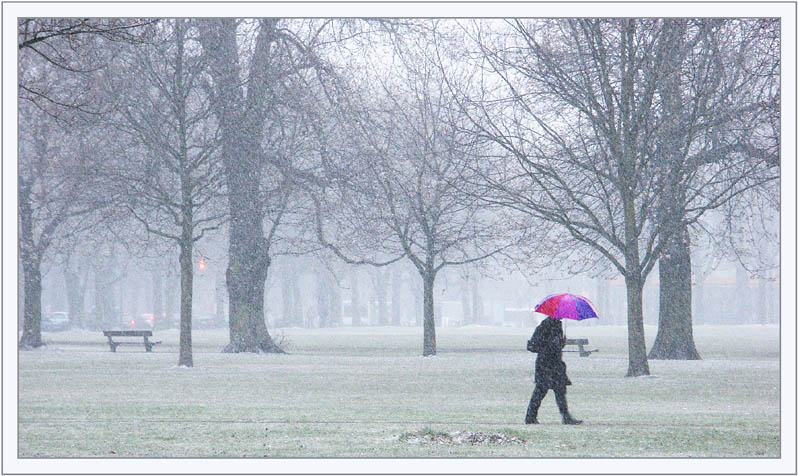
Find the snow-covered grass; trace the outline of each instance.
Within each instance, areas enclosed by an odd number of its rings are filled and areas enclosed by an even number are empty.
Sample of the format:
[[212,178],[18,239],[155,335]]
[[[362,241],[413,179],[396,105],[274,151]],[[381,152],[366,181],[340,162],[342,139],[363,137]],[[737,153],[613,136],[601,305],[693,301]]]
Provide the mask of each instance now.
[[[161,344],[150,354],[140,346],[125,346],[111,353],[101,332],[69,332],[44,334],[49,345],[41,350],[20,352],[19,403],[19,457],[596,457],[775,457],[779,455],[779,329],[772,326],[729,327],[699,326],[694,330],[703,361],[650,361],[652,377],[626,379],[626,332],[620,327],[568,325],[568,337],[587,337],[600,351],[587,358],[565,354],[572,385],[568,394],[572,413],[586,423],[577,427],[560,425],[553,394],[544,399],[537,426],[522,424],[532,385],[534,355],[524,350],[531,329],[475,327],[438,329],[438,356],[421,358],[421,329],[409,328],[284,329],[290,355],[222,354],[226,330],[201,330],[194,333],[194,369],[177,368],[177,331],[154,332]],[[453,434],[464,431],[500,434],[526,441],[508,444],[427,441],[409,442],[407,435],[435,432]],[[646,328],[650,346],[657,329]]]

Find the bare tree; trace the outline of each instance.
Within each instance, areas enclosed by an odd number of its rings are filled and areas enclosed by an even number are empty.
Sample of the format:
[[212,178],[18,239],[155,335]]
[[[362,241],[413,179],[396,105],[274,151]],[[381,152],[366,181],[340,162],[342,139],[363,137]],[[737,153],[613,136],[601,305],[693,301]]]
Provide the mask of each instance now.
[[[682,64],[679,54],[694,53],[697,42],[688,47],[676,24],[662,19],[509,21],[496,28],[496,35],[488,35],[479,24],[469,31],[485,59],[491,80],[484,81],[483,96],[464,104],[483,134],[505,150],[508,158],[487,172],[499,202],[534,216],[560,225],[576,240],[583,243],[615,267],[626,280],[629,357],[628,376],[649,374],[643,328],[642,286],[672,236],[685,236],[666,217],[667,197],[685,193],[675,203],[685,205],[682,223],[690,224],[749,185],[745,180],[761,163],[740,158],[745,145],[738,140],[714,141],[712,124],[702,123],[704,109],[681,111],[669,105],[675,63]],[[701,107],[721,106],[706,92],[715,76],[704,72],[699,64],[681,87],[700,92]],[[685,187],[672,176],[680,167],[668,161],[678,157],[695,163]],[[674,127],[690,136],[681,156],[673,148]],[[695,38],[707,33],[699,26]],[[673,123],[695,126],[691,131]],[[700,160],[711,155],[719,161]],[[680,193],[672,184],[680,183]]]
[[193,367],[191,334],[194,261],[194,244],[210,231],[218,229],[226,215],[217,202],[222,195],[223,179],[221,163],[217,155],[219,128],[211,119],[214,98],[208,97],[203,90],[204,58],[200,55],[188,20],[176,19],[159,24],[157,41],[152,44],[133,49],[116,70],[116,81],[111,82],[116,91],[125,91],[118,107],[120,118],[118,125],[131,139],[116,151],[120,159],[107,172],[111,178],[121,184],[125,192],[124,204],[134,218],[140,222],[147,232],[173,241],[180,248],[180,350],[178,366]]
[[399,266],[393,266],[391,274],[391,326],[401,326],[401,294],[403,277],[402,268]]
[[262,172],[261,163],[262,151],[260,143],[263,137],[270,61],[275,36],[276,20],[266,19],[257,21],[255,44],[248,71],[243,72],[236,38],[239,21],[230,18],[201,20],[200,25],[203,53],[209,62],[216,105],[215,113],[221,128],[222,152],[229,195],[228,199],[230,215],[229,262],[226,277],[229,300],[229,320],[231,341],[227,350],[234,352],[273,352],[278,350],[266,329],[263,307],[268,255],[264,251],[263,212],[259,197]]
[[496,36],[488,36],[478,27],[472,34],[484,56],[489,73],[500,80],[485,84],[484,95],[465,104],[481,134],[505,150],[507,156],[487,165],[484,174],[489,181],[498,202],[542,220],[558,224],[575,239],[597,251],[625,277],[627,289],[629,376],[649,375],[643,328],[642,287],[660,252],[655,243],[659,230],[653,225],[652,208],[659,191],[653,173],[651,131],[656,126],[652,105],[656,94],[655,71],[662,65],[661,48],[657,48],[654,20],[587,20],[511,21],[499,26]]
[[748,194],[777,178],[778,148],[779,128],[773,128],[772,114],[778,111],[778,57],[771,52],[778,50],[777,20],[705,20],[669,19],[663,21],[662,36],[667,58],[660,73],[663,126],[657,147],[662,187],[657,219],[662,227],[672,232],[659,234],[663,252],[659,262],[660,286],[660,312],[657,335],[648,358],[667,359],[700,359],[692,337],[690,237],[689,227],[694,227],[708,210],[725,206],[739,194]]
[[[106,66],[108,62],[124,44],[146,42],[149,36],[149,28],[158,20],[131,18],[20,18],[18,24],[18,43],[20,72],[18,85],[20,99],[29,102],[47,114],[61,119],[97,115],[106,110],[106,105],[96,100],[96,84],[94,76]],[[55,70],[65,74],[61,81],[52,81]]]
[[59,124],[36,108],[22,104],[20,114],[19,161],[18,180],[19,248],[24,280],[24,307],[23,332],[19,346],[24,349],[41,346],[41,275],[40,268],[45,255],[55,241],[64,240],[93,226],[103,219],[98,211],[115,195],[102,186],[98,179],[97,166],[103,141],[95,134],[85,129],[69,128]]
[[[147,22],[131,21],[107,22],[87,20],[23,18],[18,23],[19,78],[19,164],[18,187],[20,239],[20,255],[24,277],[25,298],[21,349],[41,346],[41,263],[45,253],[56,240],[64,240],[98,222],[100,217],[95,213],[114,196],[113,191],[105,190],[96,182],[96,161],[104,144],[101,132],[90,123],[104,107],[96,99],[96,73],[101,70],[113,48],[101,48],[109,42],[128,38],[119,35],[140,35],[139,27]],[[82,118],[82,123],[74,122],[74,118]]]
[[85,300],[89,279],[89,254],[82,248],[86,241],[79,239],[83,237],[75,237],[71,240],[60,240],[60,264],[63,274],[63,280],[69,317],[69,327],[74,328],[86,328],[87,322],[87,317],[85,305]]
[[[285,133],[281,127],[291,128],[292,122],[280,119],[280,108],[286,106],[284,80],[316,64],[312,52],[320,32],[329,22],[323,21],[316,27],[313,22],[300,22],[298,29],[309,38],[304,40],[280,19],[241,20],[226,18],[201,20],[200,26],[203,54],[209,62],[212,82],[209,86],[212,94],[217,100],[214,112],[221,129],[222,153],[227,184],[230,215],[229,265],[226,278],[229,296],[231,341],[225,350],[231,352],[283,352],[270,337],[265,325],[263,306],[265,282],[270,262],[269,239],[264,230],[264,214],[274,205],[262,191],[264,178],[274,174],[266,165],[283,163],[282,153],[269,145],[277,128],[278,136]],[[245,39],[242,49],[247,55],[241,55],[237,39],[240,33]],[[291,176],[285,174],[286,185],[290,184]]]
[[[335,210],[320,207],[317,217],[320,239],[329,246],[334,241],[324,233],[325,220],[335,221],[339,239],[334,242],[340,247],[342,230],[345,236],[356,236],[357,245],[379,251],[376,257],[407,256],[422,278],[424,326],[423,356],[435,355],[437,351],[433,302],[435,278],[443,268],[479,261],[495,254],[509,245],[502,231],[501,214],[472,194],[464,192],[463,186],[476,180],[466,160],[477,155],[478,147],[463,131],[465,120],[452,105],[453,100],[437,72],[437,67],[421,55],[412,55],[405,49],[400,77],[382,79],[382,89],[371,93],[372,97],[384,97],[384,102],[367,105],[350,121],[356,133],[367,141],[356,150],[362,162],[353,174],[351,161],[346,162],[350,172],[335,174],[334,191],[326,190],[328,204],[332,195],[348,212],[335,218]],[[342,157],[349,157],[353,150],[341,151]],[[425,41],[420,37],[418,47]]]

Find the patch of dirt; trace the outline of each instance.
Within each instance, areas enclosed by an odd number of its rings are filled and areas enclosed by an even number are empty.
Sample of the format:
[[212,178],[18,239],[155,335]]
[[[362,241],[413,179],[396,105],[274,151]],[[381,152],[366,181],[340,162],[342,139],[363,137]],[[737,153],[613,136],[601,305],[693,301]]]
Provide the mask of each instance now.
[[411,443],[459,444],[495,444],[499,445],[514,444],[522,444],[526,442],[524,439],[502,433],[471,432],[466,430],[451,433],[437,432],[429,430],[421,430],[423,431],[405,433],[399,436],[399,440]]

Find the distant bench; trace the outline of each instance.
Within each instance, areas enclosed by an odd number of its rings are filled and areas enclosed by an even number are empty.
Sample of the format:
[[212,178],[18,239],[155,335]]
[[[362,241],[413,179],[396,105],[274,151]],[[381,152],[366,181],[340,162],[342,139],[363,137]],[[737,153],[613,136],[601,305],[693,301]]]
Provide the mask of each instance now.
[[587,350],[583,347],[590,344],[588,339],[570,339],[570,338],[566,340],[566,345],[574,345],[578,346],[578,350],[563,350],[563,352],[579,352],[580,357],[588,357],[591,353],[599,351],[597,349]]
[[148,330],[107,330],[102,333],[107,337],[110,346],[111,352],[116,352],[116,347],[120,345],[138,345],[138,342],[126,341],[119,341],[115,342],[111,337],[143,337],[143,343],[147,352],[151,352],[154,345],[161,343],[160,341],[156,342],[151,342],[147,339],[152,336],[152,331]]

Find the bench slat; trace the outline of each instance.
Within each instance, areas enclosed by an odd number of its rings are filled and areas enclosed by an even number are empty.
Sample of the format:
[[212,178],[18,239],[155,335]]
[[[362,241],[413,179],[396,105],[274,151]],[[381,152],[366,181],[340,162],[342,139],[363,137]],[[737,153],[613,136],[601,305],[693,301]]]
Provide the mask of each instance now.
[[579,349],[574,351],[567,350],[563,350],[563,352],[578,352],[581,357],[588,357],[592,353],[598,351],[598,349],[592,350],[587,350],[583,347],[589,344],[589,340],[585,338],[578,339],[566,339],[566,345],[576,345]]
[[147,337],[152,337],[152,330],[107,330],[102,333],[107,337],[111,352],[116,352],[116,348],[120,345],[139,345],[139,342],[123,341],[119,341],[115,342],[111,337],[143,337],[143,342],[146,352],[151,352],[154,345],[162,343],[160,341],[156,342],[150,342]]
[[589,340],[585,338],[575,339],[570,339],[570,338],[566,340],[566,344],[571,345],[578,345],[580,344],[585,345],[589,345]]
[[122,336],[135,337],[152,336],[152,330],[107,330],[103,332],[104,336]]

